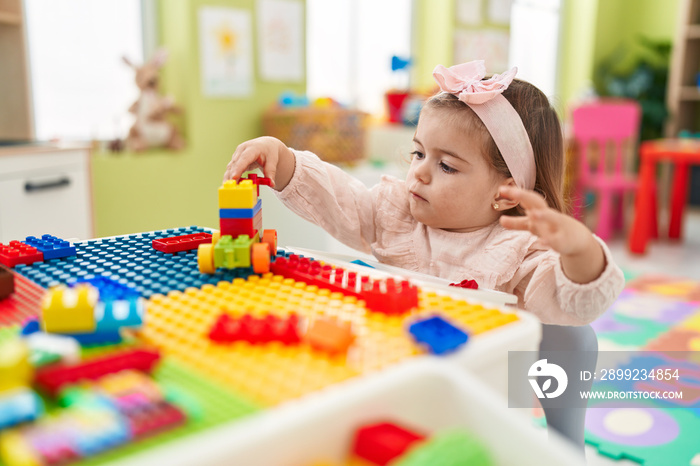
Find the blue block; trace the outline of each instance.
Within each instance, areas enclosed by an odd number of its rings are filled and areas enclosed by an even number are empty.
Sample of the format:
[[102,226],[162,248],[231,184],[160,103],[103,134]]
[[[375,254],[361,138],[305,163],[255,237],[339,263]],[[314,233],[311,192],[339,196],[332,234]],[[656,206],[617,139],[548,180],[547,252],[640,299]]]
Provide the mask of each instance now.
[[37,332],[41,331],[41,327],[38,318],[32,318],[27,320],[24,325],[21,331],[21,336],[27,336]]
[[132,298],[128,299],[112,300],[105,302],[98,303],[99,308],[96,312],[97,323],[96,326],[96,333],[102,333],[116,331],[123,327],[140,327],[143,323],[143,316],[145,308],[144,301],[140,298]]
[[98,332],[81,334],[62,334],[71,337],[78,341],[82,346],[91,345],[104,345],[121,343],[122,338],[118,329]]
[[51,235],[45,234],[40,238],[37,238],[33,236],[28,236],[24,242],[29,245],[36,248],[43,253],[44,260],[62,258],[76,255],[76,248],[69,242]]
[[413,336],[417,343],[426,345],[432,353],[441,355],[455,350],[467,342],[468,336],[465,332],[438,316],[436,316],[416,322],[410,325],[409,331]]
[[242,208],[238,209],[232,208],[224,209],[220,209],[220,218],[235,219],[252,219],[261,209],[262,200],[259,198],[254,208]]
[[99,300],[102,301],[121,300],[137,298],[139,297],[139,292],[135,289],[125,285],[107,276],[100,275],[89,279],[85,278],[71,281],[71,286],[82,283],[87,283],[95,287],[99,292]]
[[44,410],[44,406],[40,397],[30,390],[26,389],[0,393],[0,430],[24,422],[35,420],[43,414]]
[[357,259],[352,261],[351,262],[351,263],[359,265],[366,267],[372,268],[374,269],[375,267],[361,260]]

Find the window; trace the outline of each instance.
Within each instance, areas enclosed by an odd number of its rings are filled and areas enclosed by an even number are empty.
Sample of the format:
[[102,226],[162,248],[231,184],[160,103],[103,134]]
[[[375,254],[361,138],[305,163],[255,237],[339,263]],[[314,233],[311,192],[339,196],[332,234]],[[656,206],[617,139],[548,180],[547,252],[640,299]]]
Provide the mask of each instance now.
[[556,94],[558,63],[560,24],[561,0],[514,0],[511,16],[511,25],[509,63],[518,66],[518,78],[523,79],[535,85],[551,98]]
[[143,7],[141,0],[25,0],[29,57],[36,135],[37,140],[46,140],[55,138],[72,140],[111,139],[125,136],[132,122],[128,109],[138,96],[138,91],[133,81],[133,72],[121,59],[126,56],[135,63],[141,63],[144,57],[142,26],[143,11],[153,11]]
[[407,88],[409,84],[391,71],[391,56],[396,55],[403,58],[411,56],[411,26],[412,0],[307,0],[307,93],[310,98],[331,97],[340,102],[373,113],[381,113],[384,108],[384,93],[388,90],[399,86]]

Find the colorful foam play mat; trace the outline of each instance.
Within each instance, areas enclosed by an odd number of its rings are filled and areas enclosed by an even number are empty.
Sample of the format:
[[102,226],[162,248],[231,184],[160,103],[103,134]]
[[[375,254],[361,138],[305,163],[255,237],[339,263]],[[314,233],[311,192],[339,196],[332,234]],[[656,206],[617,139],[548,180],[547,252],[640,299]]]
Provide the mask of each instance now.
[[600,454],[619,460],[627,459],[648,466],[700,464],[700,336],[700,281],[657,275],[643,275],[629,278],[626,288],[609,310],[592,325],[598,334],[600,351],[619,351],[622,357],[617,369],[634,371],[662,369],[674,373],[678,370],[679,378],[664,377],[617,381],[609,385],[617,390],[634,391],[682,391],[683,399],[633,399],[621,401],[590,400],[586,421],[586,442],[596,448]]

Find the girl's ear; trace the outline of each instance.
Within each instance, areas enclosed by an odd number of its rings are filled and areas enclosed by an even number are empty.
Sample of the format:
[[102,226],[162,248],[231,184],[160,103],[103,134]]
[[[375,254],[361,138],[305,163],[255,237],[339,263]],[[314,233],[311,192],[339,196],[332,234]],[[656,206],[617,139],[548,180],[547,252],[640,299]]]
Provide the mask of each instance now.
[[518,201],[512,200],[504,197],[499,194],[500,187],[504,186],[511,187],[515,187],[517,186],[513,178],[511,177],[500,184],[494,198],[493,203],[499,207],[495,210],[502,211],[506,211],[516,207],[519,203]]

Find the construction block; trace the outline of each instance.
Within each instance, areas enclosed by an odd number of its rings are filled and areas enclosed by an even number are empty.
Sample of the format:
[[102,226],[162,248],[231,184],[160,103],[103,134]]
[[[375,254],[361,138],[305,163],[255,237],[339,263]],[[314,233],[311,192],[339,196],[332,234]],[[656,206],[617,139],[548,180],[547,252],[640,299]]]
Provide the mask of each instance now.
[[267,177],[261,177],[254,173],[251,173],[244,177],[241,177],[239,181],[248,180],[252,181],[256,185],[257,189],[257,194],[259,197],[259,186],[261,185],[272,186],[272,180]]
[[261,210],[262,206],[262,199],[258,199],[258,200],[254,208],[250,209],[220,209],[219,216],[221,218],[225,218],[230,219],[234,218],[241,219],[251,219],[255,217]]
[[430,351],[435,354],[441,355],[455,350],[467,342],[468,338],[467,334],[444,319],[438,316],[435,316],[427,319],[418,321],[410,325],[409,331],[413,336],[417,343],[427,346]]
[[211,243],[212,234],[203,232],[193,234],[154,239],[152,242],[152,247],[157,250],[166,253],[174,253],[197,249],[200,244]]
[[96,312],[97,325],[95,330],[100,331],[116,330],[126,327],[140,327],[143,323],[143,316],[145,312],[145,301],[141,298],[129,298],[131,299],[114,300],[105,302],[99,304]]
[[2,459],[4,464],[27,466],[43,466],[46,464],[38,451],[34,448],[30,439],[26,437],[17,429],[0,432],[0,459]]
[[329,265],[323,265],[318,261],[306,258],[302,258],[291,254],[288,258],[279,257],[271,264],[270,269],[273,273],[304,282],[360,299],[364,300],[367,308],[374,311],[394,315],[402,314],[418,306],[418,288],[406,280],[397,281],[392,278],[372,281],[368,276],[359,276],[354,272],[345,273],[342,268],[334,268]]
[[88,284],[99,290],[99,301],[124,300],[134,298],[138,298],[140,295],[138,291],[131,287],[125,285],[109,277],[101,275],[99,275],[89,279],[72,280],[68,283],[73,287],[80,284]]
[[19,389],[10,391],[0,392],[0,430],[4,429],[23,422],[33,421],[43,414],[44,410],[44,404],[40,397],[34,392],[28,389]]
[[235,238],[240,235],[246,235],[250,237],[255,236],[258,232],[262,233],[262,212],[261,210],[252,218],[220,218],[219,222],[221,235],[229,235]]
[[71,243],[67,241],[45,233],[41,238],[39,238],[32,236],[27,237],[24,242],[28,245],[37,248],[37,250],[43,253],[43,260],[48,260],[73,256],[76,256],[76,248]]
[[14,276],[12,272],[4,267],[0,266],[0,300],[4,299],[14,292]]
[[71,289],[61,285],[49,290],[42,301],[41,310],[41,322],[43,330],[50,333],[92,333],[96,328],[95,308],[99,297],[97,289],[87,284],[80,284]]
[[227,235],[221,237],[214,247],[214,263],[216,268],[229,268],[251,267],[251,254],[250,250],[253,244],[259,242],[258,236],[251,238],[246,235],[237,236],[234,240],[231,236]]
[[74,339],[82,346],[93,346],[112,345],[121,343],[123,340],[120,330],[107,330],[105,331],[96,331],[91,333],[73,334],[63,334],[63,335]]
[[31,264],[35,262],[43,261],[43,254],[34,247],[28,245],[18,241],[12,241],[7,245],[0,243],[0,263],[11,268],[21,264]]
[[258,200],[258,187],[250,180],[241,180],[239,184],[233,180],[225,181],[222,186],[218,188],[219,206],[220,209],[239,209],[254,208]]
[[361,284],[368,283],[369,277],[358,277],[355,272],[351,272],[346,275],[342,269],[334,269],[328,265],[325,266],[318,261],[307,258],[303,258],[292,254],[289,258],[279,257],[270,265],[270,271],[276,274],[322,288],[328,289],[333,292],[339,292],[347,296],[352,296],[360,299],[364,299],[359,290]]
[[19,338],[12,338],[0,342],[0,393],[4,391],[27,387],[31,384],[34,373],[33,368],[30,363],[30,350],[24,341]]
[[76,383],[82,380],[95,380],[105,375],[128,369],[139,370],[143,372],[150,372],[161,357],[158,351],[144,349],[132,349],[98,357],[75,365],[59,365],[42,368],[36,372],[35,383],[52,395],[56,394],[63,386]]
[[330,354],[335,354],[347,351],[354,339],[350,322],[341,322],[336,319],[330,319],[322,318],[314,321],[309,328],[303,338],[309,345],[318,350],[326,352]]
[[44,360],[49,359],[54,360],[59,360],[66,364],[78,364],[81,358],[81,349],[79,343],[73,338],[63,335],[59,335],[40,332],[34,332],[24,339],[31,352],[30,358],[34,366],[44,365],[38,360],[39,364],[34,363],[36,359],[40,358]]
[[385,465],[403,454],[411,447],[415,444],[425,439],[424,435],[409,430],[392,423],[386,422],[361,427],[356,433],[353,446],[353,453],[357,456],[377,465]]
[[376,312],[382,312],[389,315],[400,315],[418,306],[418,288],[405,279],[397,283],[392,277],[384,281],[376,281],[364,288],[361,297],[365,300],[367,308]]
[[186,415],[177,407],[170,403],[163,402],[153,405],[149,405],[137,410],[129,411],[126,416],[129,425],[129,429],[134,439],[140,439],[177,426],[186,422]]
[[274,341],[279,341],[287,345],[298,343],[300,339],[298,331],[298,316],[291,314],[287,318],[271,315],[259,318],[246,314],[239,318],[234,318],[227,314],[222,314],[217,319],[209,333],[209,338],[213,341],[221,343],[229,343],[237,341],[246,341],[252,344],[262,344]]
[[478,284],[475,280],[465,279],[458,283],[450,283],[449,286],[460,287],[460,288],[471,289],[479,289]]

